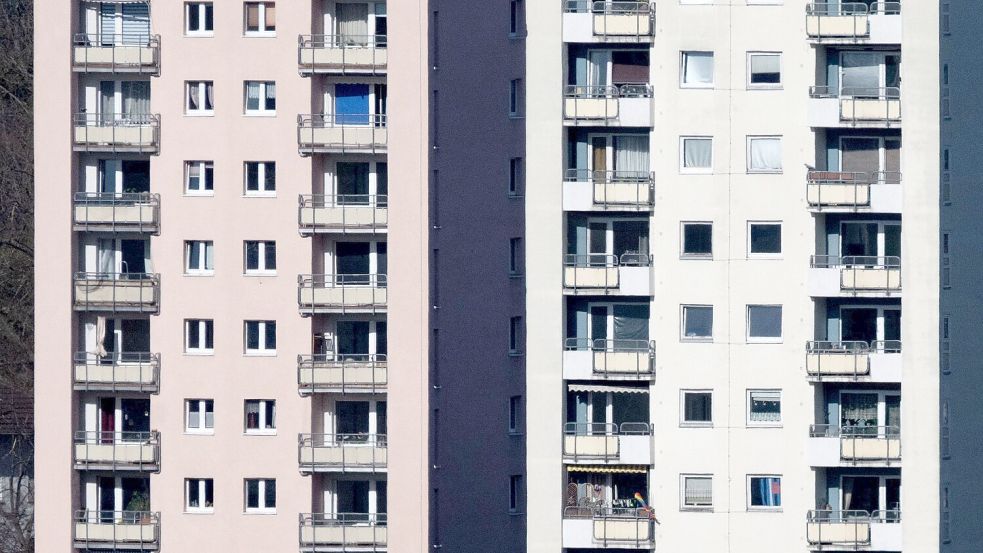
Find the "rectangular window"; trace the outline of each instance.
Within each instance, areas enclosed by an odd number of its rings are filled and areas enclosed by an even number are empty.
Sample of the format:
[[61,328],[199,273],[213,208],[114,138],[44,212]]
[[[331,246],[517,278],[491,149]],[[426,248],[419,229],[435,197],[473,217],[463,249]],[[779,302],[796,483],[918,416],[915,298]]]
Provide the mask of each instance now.
[[510,196],[517,197],[522,196],[523,184],[523,158],[519,157],[510,159],[509,176],[509,188],[508,192]]
[[244,479],[244,510],[247,513],[262,514],[276,514],[276,479]]
[[680,142],[680,173],[708,173],[712,172],[712,145],[713,141],[711,137],[681,137]]
[[523,262],[522,237],[518,238],[511,238],[509,242],[509,276],[521,276],[523,272],[522,268]]
[[248,355],[276,355],[276,321],[245,321],[244,326],[244,331],[245,353]]
[[779,426],[781,423],[781,390],[748,390],[747,405],[747,426]]
[[747,342],[778,343],[782,341],[782,305],[747,305]]
[[188,36],[213,36],[214,27],[213,6],[213,2],[187,2],[185,5],[185,34]]
[[214,512],[214,505],[213,501],[214,493],[214,486],[213,479],[209,478],[189,478],[185,480],[185,512],[194,513],[209,513]]
[[714,84],[714,56],[713,52],[700,51],[683,51],[681,55],[680,85],[685,88],[712,88]]
[[271,116],[276,114],[276,86],[274,81],[244,81],[244,113],[247,115],[258,115]]
[[781,476],[748,476],[748,488],[747,492],[748,502],[748,510],[780,510],[781,506]]
[[275,432],[276,427],[275,422],[276,409],[275,408],[275,400],[246,400],[244,406],[244,425],[246,434],[267,434]]
[[747,173],[782,173],[782,146],[780,137],[747,136]]
[[712,223],[704,222],[684,222],[682,225],[682,232],[681,257],[687,257],[712,258]]
[[510,317],[509,338],[509,355],[517,355],[522,353],[522,316]]
[[274,2],[246,2],[244,5],[244,36],[275,36],[276,25],[275,24],[276,15]]
[[185,81],[185,94],[186,98],[185,113],[187,115],[210,116],[214,114],[214,87],[212,81]]
[[212,161],[185,161],[185,194],[190,195],[213,195],[214,187],[214,169]]
[[245,162],[244,166],[245,196],[271,196],[275,195],[276,187],[276,163],[272,161],[267,161],[263,162]]
[[275,274],[276,270],[276,245],[275,241],[244,241],[244,269],[246,274]]
[[213,241],[196,241],[185,241],[185,274],[192,275],[210,275],[214,274],[214,264]]
[[681,340],[686,341],[708,341],[712,340],[713,313],[713,306],[690,305],[682,305],[682,333]]
[[687,390],[681,391],[681,407],[680,420],[681,426],[712,426],[712,392],[708,390],[701,390],[697,391]]
[[189,399],[185,401],[185,421],[186,419],[185,432],[192,433],[212,434],[214,427],[214,401],[210,399]]
[[748,222],[748,257],[774,257],[779,256],[782,252],[782,223]]
[[522,484],[523,480],[521,475],[510,475],[510,482],[509,507],[509,513],[519,513],[521,509],[521,501],[523,489],[523,485]]
[[510,0],[509,25],[509,35],[514,37],[519,35],[522,28],[521,21],[523,15],[520,0]]
[[512,117],[517,117],[521,115],[522,103],[522,79],[513,79],[510,81],[509,96],[509,115]]
[[712,498],[712,477],[708,475],[682,475],[681,478],[681,510],[712,510],[713,505]]
[[747,55],[748,77],[748,88],[755,89],[772,89],[781,88],[781,54],[773,52],[772,53],[760,52],[749,52]]
[[511,396],[509,402],[509,423],[508,430],[510,434],[518,434],[522,432],[523,423],[522,402],[522,396]]
[[211,355],[214,351],[214,347],[213,343],[214,339],[213,324],[213,320],[191,319],[185,320],[185,353],[196,354],[206,354]]

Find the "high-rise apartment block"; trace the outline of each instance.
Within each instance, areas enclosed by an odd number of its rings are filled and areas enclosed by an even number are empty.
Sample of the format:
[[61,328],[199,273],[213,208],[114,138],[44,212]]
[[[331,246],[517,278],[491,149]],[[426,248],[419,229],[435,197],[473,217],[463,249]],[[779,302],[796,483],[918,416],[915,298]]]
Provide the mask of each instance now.
[[694,551],[830,551],[976,553],[983,543],[977,461],[983,453],[978,339],[980,287],[973,277],[983,261],[979,187],[971,166],[981,139],[983,65],[974,49],[983,18],[967,1],[744,0],[242,1],[70,0],[36,4],[37,551],[256,551],[436,553]]

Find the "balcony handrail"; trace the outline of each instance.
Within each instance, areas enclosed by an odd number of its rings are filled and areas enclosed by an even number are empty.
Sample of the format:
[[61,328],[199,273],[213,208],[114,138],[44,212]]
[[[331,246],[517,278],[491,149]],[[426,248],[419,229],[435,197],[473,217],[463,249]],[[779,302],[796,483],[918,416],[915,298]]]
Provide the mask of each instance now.
[[385,526],[387,523],[387,513],[300,513],[299,520],[301,526]]
[[652,97],[653,89],[652,85],[645,83],[631,83],[619,85],[566,85],[564,89],[564,97],[568,99],[597,99],[604,98],[608,99],[621,98],[648,98]]
[[655,340],[619,339],[594,339],[573,337],[569,337],[564,340],[564,349],[570,351],[620,352],[647,352],[651,354],[655,352]]
[[833,438],[841,437],[846,438],[890,438],[892,439],[900,437],[900,427],[894,426],[845,426],[838,424],[812,424],[809,428],[809,437],[816,438],[818,437]]
[[812,354],[867,354],[870,350],[870,346],[868,342],[862,341],[839,341],[819,340],[817,341],[808,341],[806,347],[807,353]]
[[901,340],[875,340],[871,342],[871,350],[880,353],[900,353],[901,351],[902,344]]
[[611,0],[565,0],[564,7],[564,12],[570,13],[616,14],[618,15],[633,14],[648,14],[654,12],[654,6],[651,2],[637,1]]
[[74,356],[74,360],[76,364],[113,366],[128,365],[159,365],[160,361],[160,354],[151,352],[120,352],[110,351],[103,355],[94,352],[82,351],[77,351]]
[[298,46],[303,49],[310,48],[386,48],[388,40],[388,35],[367,35],[321,34],[303,34],[298,36]]
[[387,448],[387,436],[384,434],[362,433],[302,433],[298,435],[299,448],[309,447],[314,448],[323,447],[327,448],[353,446],[354,447],[365,447],[369,446],[377,448]]
[[860,172],[838,171],[810,170],[807,174],[807,180],[808,184],[828,185],[842,185],[865,186],[873,184],[901,184],[901,172],[897,171],[882,171]]
[[384,208],[388,206],[388,198],[386,194],[303,194],[299,196],[299,205],[303,208],[326,208],[337,207],[344,208],[349,207],[356,208],[361,207]]
[[81,430],[75,432],[73,440],[75,444],[103,445],[135,444],[154,445],[159,445],[160,441],[160,434],[158,430],[144,431],[91,431]]
[[564,267],[581,268],[604,268],[627,267],[652,267],[653,255],[634,252],[625,252],[619,256],[612,254],[565,254],[563,260]]
[[878,1],[871,4],[869,13],[876,15],[899,15],[901,12],[901,1]]
[[651,435],[653,431],[653,425],[645,422],[624,422],[620,424],[612,423],[601,423],[565,422],[563,431],[564,435],[573,436],[613,436],[624,435],[628,436]]
[[387,114],[298,114],[297,118],[298,128],[321,128],[364,127],[385,128],[387,125]]
[[[80,509],[75,511],[74,516],[74,522],[81,524],[124,524],[159,525],[160,513],[153,511],[106,510],[98,510]],[[156,541],[156,537],[152,540],[138,540],[143,542],[152,541]],[[132,541],[122,539],[112,541]],[[107,520],[112,522],[103,522]]]
[[651,511],[643,508],[623,507],[614,507],[609,504],[601,504],[603,505],[575,506],[565,506],[563,512],[563,518],[630,518],[643,519],[647,520],[652,518]]
[[810,258],[810,268],[835,268],[839,267],[848,268],[891,269],[901,269],[901,260],[900,256],[846,256],[824,255],[812,255]]
[[77,204],[81,203],[85,204],[108,205],[139,205],[144,204],[152,206],[159,206],[160,202],[160,194],[148,192],[75,192],[73,196],[73,201]]
[[387,286],[387,274],[383,273],[374,273],[370,274],[302,274],[298,275],[298,284],[300,288],[329,288],[352,287],[364,287],[383,288]]
[[825,98],[855,98],[864,99],[895,100],[900,98],[901,92],[900,87],[834,87],[827,85],[815,85],[809,87],[809,94],[810,98],[818,99]]
[[812,523],[856,523],[860,524],[879,523],[893,523],[900,522],[902,512],[896,509],[876,510],[872,511],[860,510],[840,510],[818,509],[807,511],[807,522]]
[[73,34],[73,46],[80,47],[89,47],[93,48],[104,47],[142,47],[159,48],[161,35],[157,34],[137,32],[109,33],[100,31],[92,33],[84,32]]
[[138,113],[117,113],[95,112],[78,112],[73,114],[73,125],[79,126],[119,127],[140,126],[148,126],[159,127],[160,121],[160,115],[149,113],[142,114]]
[[644,171],[634,171],[612,170],[600,171],[585,169],[566,169],[565,180],[577,182],[609,183],[629,183],[654,184],[654,172]]
[[76,281],[94,281],[98,282],[105,281],[146,281],[153,285],[159,285],[160,273],[119,272],[93,272],[79,271],[74,274]]
[[870,13],[869,7],[866,3],[857,2],[821,1],[819,2],[811,2],[806,5],[806,9],[807,15],[820,16],[864,16]]
[[297,356],[299,365],[310,366],[318,364],[336,363],[340,365],[355,363],[386,363],[387,359],[387,354],[343,354],[327,353],[325,354],[301,354]]

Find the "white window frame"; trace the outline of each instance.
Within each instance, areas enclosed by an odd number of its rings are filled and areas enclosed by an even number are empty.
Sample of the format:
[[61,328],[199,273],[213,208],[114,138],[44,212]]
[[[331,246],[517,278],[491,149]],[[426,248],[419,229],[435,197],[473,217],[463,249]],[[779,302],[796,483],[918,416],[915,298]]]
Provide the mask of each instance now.
[[[783,425],[783,416],[782,412],[783,406],[783,395],[781,389],[752,388],[746,390],[746,427],[765,427],[769,428],[780,427]],[[752,420],[752,397],[756,394],[778,394],[779,412],[778,421],[756,421]]]
[[186,116],[204,116],[202,117],[214,116],[214,104],[210,110],[203,107],[199,109],[192,109],[190,103],[190,89],[197,86],[200,103],[204,107],[207,96],[207,89],[210,84],[212,88],[214,97],[214,81],[208,80],[190,80],[185,82],[184,99],[185,108],[184,112]]
[[[274,334],[276,331],[276,320],[246,320],[243,324],[243,350],[245,355],[250,356],[275,356],[277,352],[276,348],[270,349],[266,347],[266,326],[271,323],[274,325]],[[255,349],[248,349],[248,342],[249,326],[253,324],[257,325],[258,341],[259,348]]]
[[[679,426],[693,428],[706,428],[713,427],[713,389],[681,389],[679,393]],[[710,421],[692,421],[686,420],[686,397],[693,394],[708,394],[710,397]]]
[[[275,478],[245,478],[243,481],[243,509],[245,514],[276,514],[277,511],[276,506],[278,492]],[[248,504],[248,487],[251,482],[257,483],[257,507],[251,507]],[[274,492],[274,503],[272,506],[266,505],[266,488],[269,482],[273,482]]]
[[[748,474],[746,477],[746,507],[748,511],[780,512],[784,509],[781,505],[775,506],[752,506],[751,501],[752,496],[751,489],[751,482],[752,478],[767,478],[778,479],[780,487],[783,487],[783,477],[779,474]],[[784,502],[784,488],[780,493],[780,501]]]
[[[258,117],[271,117],[276,116],[276,82],[268,80],[247,80],[243,82],[243,112],[245,116]],[[256,109],[249,109],[248,105],[249,97],[249,88],[253,85],[258,85],[258,99],[259,107]],[[267,109],[266,104],[269,99],[269,95],[271,88],[273,93],[274,109]]]
[[[214,196],[214,162],[206,160],[190,160],[185,162],[184,173],[184,182],[185,180],[184,193],[187,196]],[[199,189],[194,189],[191,186],[191,172],[193,168],[197,168]],[[211,180],[208,179],[209,169],[211,170]],[[206,187],[211,184],[211,188]]]
[[[276,197],[276,161],[247,161],[243,163],[243,197]],[[257,184],[257,190],[249,190],[249,166],[256,164]],[[267,180],[266,178],[267,172],[272,167],[273,174],[273,189],[266,189]]]
[[[698,474],[688,473],[686,474],[680,474],[679,486],[679,499],[680,511],[696,511],[713,512],[713,478],[711,474]],[[686,482],[690,479],[710,479],[710,502],[708,505],[698,504],[687,505],[686,500]]]
[[781,135],[748,135],[746,138],[746,172],[749,174],[782,174],[784,164],[782,159],[782,167],[775,169],[752,168],[752,142],[768,140],[773,141],[777,140],[779,145],[779,150],[784,158],[784,144]]
[[[680,307],[680,342],[713,342],[713,305],[709,304],[682,304]],[[711,311],[711,335],[709,336],[687,337],[685,333],[686,329],[686,314],[688,308],[709,308]]]
[[[679,137],[679,170],[681,174],[712,174],[714,163],[714,140],[712,136],[698,135],[688,135]],[[685,148],[686,142],[691,140],[705,140],[710,141],[710,163],[709,167],[685,167]]]
[[[214,513],[214,479],[210,478],[187,478],[184,480],[185,494],[184,505],[186,513],[203,514],[209,514]],[[212,505],[207,505],[191,506],[190,501],[190,493],[192,485],[197,486],[199,498],[202,503],[207,503],[206,491],[207,487],[206,482],[212,481]]]
[[[185,343],[184,353],[192,355],[214,355],[214,321],[211,319],[184,319],[184,345]],[[190,325],[198,323],[198,330],[199,342],[198,347],[191,347],[190,340]],[[213,343],[211,348],[207,347],[207,329],[210,324],[212,328]]]
[[[276,400],[270,399],[246,399],[243,403],[243,428],[244,434],[251,435],[272,435],[276,434]],[[258,428],[252,429],[248,428],[248,407],[250,403],[258,403],[259,409]],[[273,403],[273,418],[272,425],[268,428],[266,427],[268,422],[266,418],[267,411],[266,407],[268,403]]]
[[[713,221],[680,221],[680,259],[713,259]],[[710,226],[711,234],[711,246],[709,254],[703,253],[690,253],[686,252],[686,239],[685,234],[686,226],[697,225]]]
[[[214,2],[185,2],[184,19],[184,34],[188,37],[214,37]],[[207,20],[206,16],[207,6],[211,6],[213,15],[213,27],[211,30],[205,29],[198,29],[194,30],[190,29],[190,16],[191,10],[196,9],[198,12],[199,22],[203,27]]]
[[[214,435],[214,399],[186,399],[184,412],[185,414],[185,434],[195,434]],[[190,420],[192,406],[198,407],[199,419],[199,426],[192,426]],[[212,426],[208,426],[206,422],[207,407],[209,402],[212,404]]]
[[[262,275],[267,276],[276,275],[276,268],[268,269],[266,266],[266,252],[268,245],[272,244],[274,251],[274,263],[276,263],[276,242],[271,240],[247,240],[243,242],[243,269],[245,275]],[[250,244],[257,244],[257,268],[251,270],[248,266],[248,249]]]
[[[778,259],[782,258],[784,245],[783,234],[783,225],[782,221],[766,221],[756,220],[754,221],[747,221],[747,257],[750,259]],[[779,250],[777,253],[757,252],[752,252],[752,228],[757,226],[777,226],[779,231]]]
[[[715,87],[716,59],[715,52],[710,50],[681,50],[679,58],[679,87],[685,89],[712,89]],[[711,59],[711,82],[707,83],[689,83],[685,81],[686,77],[685,70],[688,56],[692,54],[709,54]],[[711,0],[698,3],[710,3]]]
[[[782,304],[747,304],[745,312],[746,325],[746,342],[756,344],[778,344],[783,343],[784,335],[784,310]],[[778,307],[781,316],[780,327],[780,336],[776,337],[755,337],[751,336],[751,320],[750,315],[752,307]]]
[[[752,90],[778,90],[783,88],[783,57],[781,52],[769,51],[749,51],[746,53],[747,89]],[[779,60],[779,83],[752,83],[752,58],[759,57],[773,56],[777,56]],[[762,1],[757,3],[765,4],[774,2],[764,2]],[[750,5],[752,0],[747,0]]]
[[[266,13],[267,5],[273,5],[275,9],[276,2],[268,1],[252,1],[243,3],[243,24],[242,28],[244,37],[276,37],[276,23],[274,20],[274,28],[271,30],[266,29]],[[254,31],[248,30],[248,7],[251,5],[258,5],[258,23],[259,29]]]
[[[184,243],[184,267],[186,276],[214,276],[214,242],[211,240],[186,240]],[[193,244],[199,244],[197,260],[192,259]],[[210,268],[206,265],[209,258],[208,250],[211,250],[211,257],[212,265]],[[200,268],[192,268],[192,261],[196,261]]]

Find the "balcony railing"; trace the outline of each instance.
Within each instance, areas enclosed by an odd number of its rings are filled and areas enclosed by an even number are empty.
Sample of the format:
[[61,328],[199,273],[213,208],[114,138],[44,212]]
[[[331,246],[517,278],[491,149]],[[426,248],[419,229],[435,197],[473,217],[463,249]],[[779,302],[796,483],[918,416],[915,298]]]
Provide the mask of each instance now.
[[300,310],[305,313],[338,312],[368,312],[385,311],[387,303],[387,278],[385,274],[345,275],[309,275],[298,275],[298,302]]
[[387,443],[385,435],[371,434],[299,434],[298,460],[301,470],[309,472],[325,471],[344,472],[354,471],[359,472],[372,472],[384,470],[387,464]]
[[587,460],[610,461],[619,459],[621,452],[620,436],[652,436],[652,427],[649,423],[635,422],[626,422],[619,425],[611,423],[585,423],[569,422],[564,424],[563,456],[574,461]]
[[100,33],[78,33],[73,36],[72,55],[72,66],[74,71],[87,72],[138,73],[158,75],[160,71],[160,36],[137,33],[116,34]]
[[896,185],[901,183],[901,173],[884,171],[870,172],[814,171],[809,171],[807,175],[807,200],[809,205],[819,209],[837,207],[858,208],[871,206],[871,186],[881,184]]
[[298,141],[299,149],[302,154],[322,153],[382,153],[386,151],[388,142],[387,116],[374,114],[312,114],[298,116]]
[[810,426],[810,438],[839,438],[840,446],[840,456],[842,460],[855,462],[874,461],[883,461],[889,463],[901,460],[901,449],[900,428],[895,426],[848,426],[842,427],[837,425],[822,424]]
[[160,282],[159,274],[139,273],[114,273],[80,272],[74,275],[74,302],[76,310],[157,312],[159,308]]
[[76,192],[74,196],[74,229],[78,231],[139,232],[155,233],[159,231],[160,217],[160,194],[146,192],[131,193]]
[[155,153],[159,150],[160,119],[159,115],[151,114],[79,113],[73,116],[73,148],[77,151],[112,152],[136,152]]
[[317,354],[317,355],[298,355],[298,387],[302,394],[327,392],[338,393],[381,393],[386,391],[388,379],[387,358],[386,354]]
[[806,346],[807,360],[807,374],[820,380],[824,377],[847,377],[855,379],[870,375],[870,354],[875,353],[901,353],[901,341],[893,340],[882,340],[873,342],[857,341],[809,341]]
[[298,224],[302,232],[350,232],[354,231],[373,232],[380,232],[385,230],[388,224],[388,199],[386,195],[300,195],[299,200]]
[[590,0],[566,0],[564,6],[566,13],[583,14],[588,14],[592,17],[591,27],[594,35],[606,38],[636,38],[649,37],[654,34],[655,20],[655,4],[648,2],[613,0],[600,1]]
[[840,290],[855,292],[896,292],[901,290],[901,259],[897,256],[843,256],[813,255],[810,261],[810,268],[840,268]]
[[652,98],[652,86],[647,84],[627,84],[619,87],[614,85],[598,86],[568,85],[564,91],[564,117],[568,119],[593,121],[617,119],[620,113],[620,105],[619,100],[623,98]]
[[388,56],[387,43],[388,39],[386,35],[317,35],[300,35],[298,39],[298,63],[301,74],[317,73],[382,75],[386,73]]
[[649,254],[626,252],[620,256],[603,254],[565,254],[563,262],[564,268],[563,287],[577,290],[611,290],[618,289],[620,285],[620,267],[651,267],[653,257]]
[[157,431],[142,432],[86,431],[76,431],[74,438],[74,455],[76,467],[89,470],[123,470],[156,471],[160,466],[160,437]]
[[811,38],[819,40],[826,39],[840,39],[859,40],[870,36],[870,15],[899,15],[901,8],[901,2],[895,1],[875,2],[869,5],[863,2],[840,2],[830,1],[809,3],[806,7],[806,25],[807,35]]
[[871,512],[860,510],[847,510],[843,511],[829,510],[812,510],[807,513],[807,540],[810,545],[821,545],[853,547],[871,544],[871,524],[889,524],[901,522],[901,510],[879,510]]
[[564,179],[569,182],[584,183],[592,186],[592,193],[593,203],[607,208],[620,209],[632,208],[650,210],[654,204],[654,173],[641,171],[595,171],[584,169],[568,169]]
[[387,515],[383,513],[376,514],[360,513],[342,513],[338,514],[320,513],[305,513],[299,515],[299,539],[301,547],[314,549],[319,546],[348,547],[383,548],[387,545]]
[[592,521],[591,536],[591,542],[604,546],[646,548],[650,547],[654,542],[654,514],[650,509],[640,508],[601,506],[568,506],[564,508],[563,519],[569,520],[588,519]]
[[593,373],[598,376],[624,377],[631,376],[640,379],[650,379],[654,377],[655,341],[624,339],[603,339],[567,338],[564,343],[565,349],[569,351],[589,351],[592,355],[592,361]]
[[76,547],[82,549],[137,550],[156,550],[159,546],[160,514],[156,512],[142,511],[112,511],[80,510],[75,512],[74,518],[73,539]]
[[155,392],[159,390],[160,378],[160,354],[145,352],[109,352],[104,355],[87,352],[76,352],[74,359],[74,389],[81,390]]
[[840,90],[826,86],[812,86],[809,90],[810,97],[814,99],[839,99],[839,117],[841,121],[853,124],[878,122],[887,124],[901,122],[901,92],[899,87],[844,87]]

